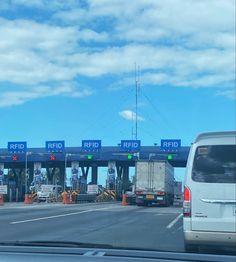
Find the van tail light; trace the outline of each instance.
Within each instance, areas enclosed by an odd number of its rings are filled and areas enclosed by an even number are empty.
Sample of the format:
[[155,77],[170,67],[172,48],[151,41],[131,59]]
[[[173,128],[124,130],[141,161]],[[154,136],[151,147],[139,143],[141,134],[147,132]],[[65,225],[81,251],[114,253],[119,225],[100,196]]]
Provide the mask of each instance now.
[[184,188],[184,195],[183,210],[183,216],[186,217],[191,217],[191,193],[190,189],[186,186]]

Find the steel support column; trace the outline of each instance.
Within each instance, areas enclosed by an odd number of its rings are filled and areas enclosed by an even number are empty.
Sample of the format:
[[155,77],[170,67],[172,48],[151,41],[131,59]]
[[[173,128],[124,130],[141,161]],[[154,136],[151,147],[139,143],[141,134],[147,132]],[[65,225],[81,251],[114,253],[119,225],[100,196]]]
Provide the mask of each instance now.
[[29,174],[28,182],[28,186],[29,188],[32,182],[33,182],[34,176],[34,168],[31,164],[29,167],[28,165],[28,176]]
[[98,182],[98,166],[94,165],[92,167],[91,184],[97,184]]
[[89,170],[90,167],[88,166],[87,165],[86,170],[84,166],[81,166],[82,176],[84,176],[86,179],[87,181],[87,178]]
[[116,164],[117,176],[120,180],[121,179],[123,170],[123,166],[117,165]]
[[90,167],[88,166],[87,165],[86,170],[84,166],[81,166],[82,176],[79,180],[80,181],[79,188],[80,186],[80,191],[82,194],[86,193],[87,189],[87,178]]
[[123,168],[123,176],[122,178],[123,182],[122,184],[124,185],[122,186],[124,191],[126,191],[128,189],[129,181],[129,167],[128,165],[124,165]]
[[60,165],[59,168],[59,185],[61,185],[64,190],[65,188],[64,187],[66,186],[64,186],[66,181],[64,180],[66,180],[65,175],[65,168],[64,163]]

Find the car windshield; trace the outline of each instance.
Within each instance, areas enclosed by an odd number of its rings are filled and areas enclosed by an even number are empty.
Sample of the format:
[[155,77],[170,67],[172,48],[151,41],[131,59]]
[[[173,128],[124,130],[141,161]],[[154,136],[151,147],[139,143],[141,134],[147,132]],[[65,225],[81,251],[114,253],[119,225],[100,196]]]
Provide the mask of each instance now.
[[[1,121],[0,158],[0,242],[41,241],[58,243],[74,242],[105,245],[116,248],[184,252],[222,254],[236,254],[236,230],[234,226],[236,215],[236,201],[235,96],[235,49],[235,0],[9,0],[0,0],[0,117]],[[216,133],[219,143],[195,144],[197,135],[204,133]],[[191,152],[192,148],[197,148],[196,154]],[[209,229],[212,224],[215,228]]]

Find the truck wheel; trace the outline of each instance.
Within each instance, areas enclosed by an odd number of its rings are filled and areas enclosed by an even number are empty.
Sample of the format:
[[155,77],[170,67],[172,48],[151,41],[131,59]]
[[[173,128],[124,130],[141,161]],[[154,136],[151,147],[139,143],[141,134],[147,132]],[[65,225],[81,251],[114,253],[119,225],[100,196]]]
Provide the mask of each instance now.
[[168,199],[167,205],[168,207],[172,205],[172,200],[169,196]]
[[162,206],[164,207],[168,207],[169,205],[169,197],[167,197],[166,196],[165,201]]
[[168,198],[167,205],[168,206],[174,205],[173,204],[173,198],[169,196]]

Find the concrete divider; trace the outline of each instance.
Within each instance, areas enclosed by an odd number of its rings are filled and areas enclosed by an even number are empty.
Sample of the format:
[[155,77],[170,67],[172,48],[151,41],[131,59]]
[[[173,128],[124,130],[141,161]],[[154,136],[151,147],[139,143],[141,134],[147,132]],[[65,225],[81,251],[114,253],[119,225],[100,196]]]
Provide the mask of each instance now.
[[96,194],[78,194],[77,197],[76,201],[77,203],[90,202],[95,202],[96,200]]

